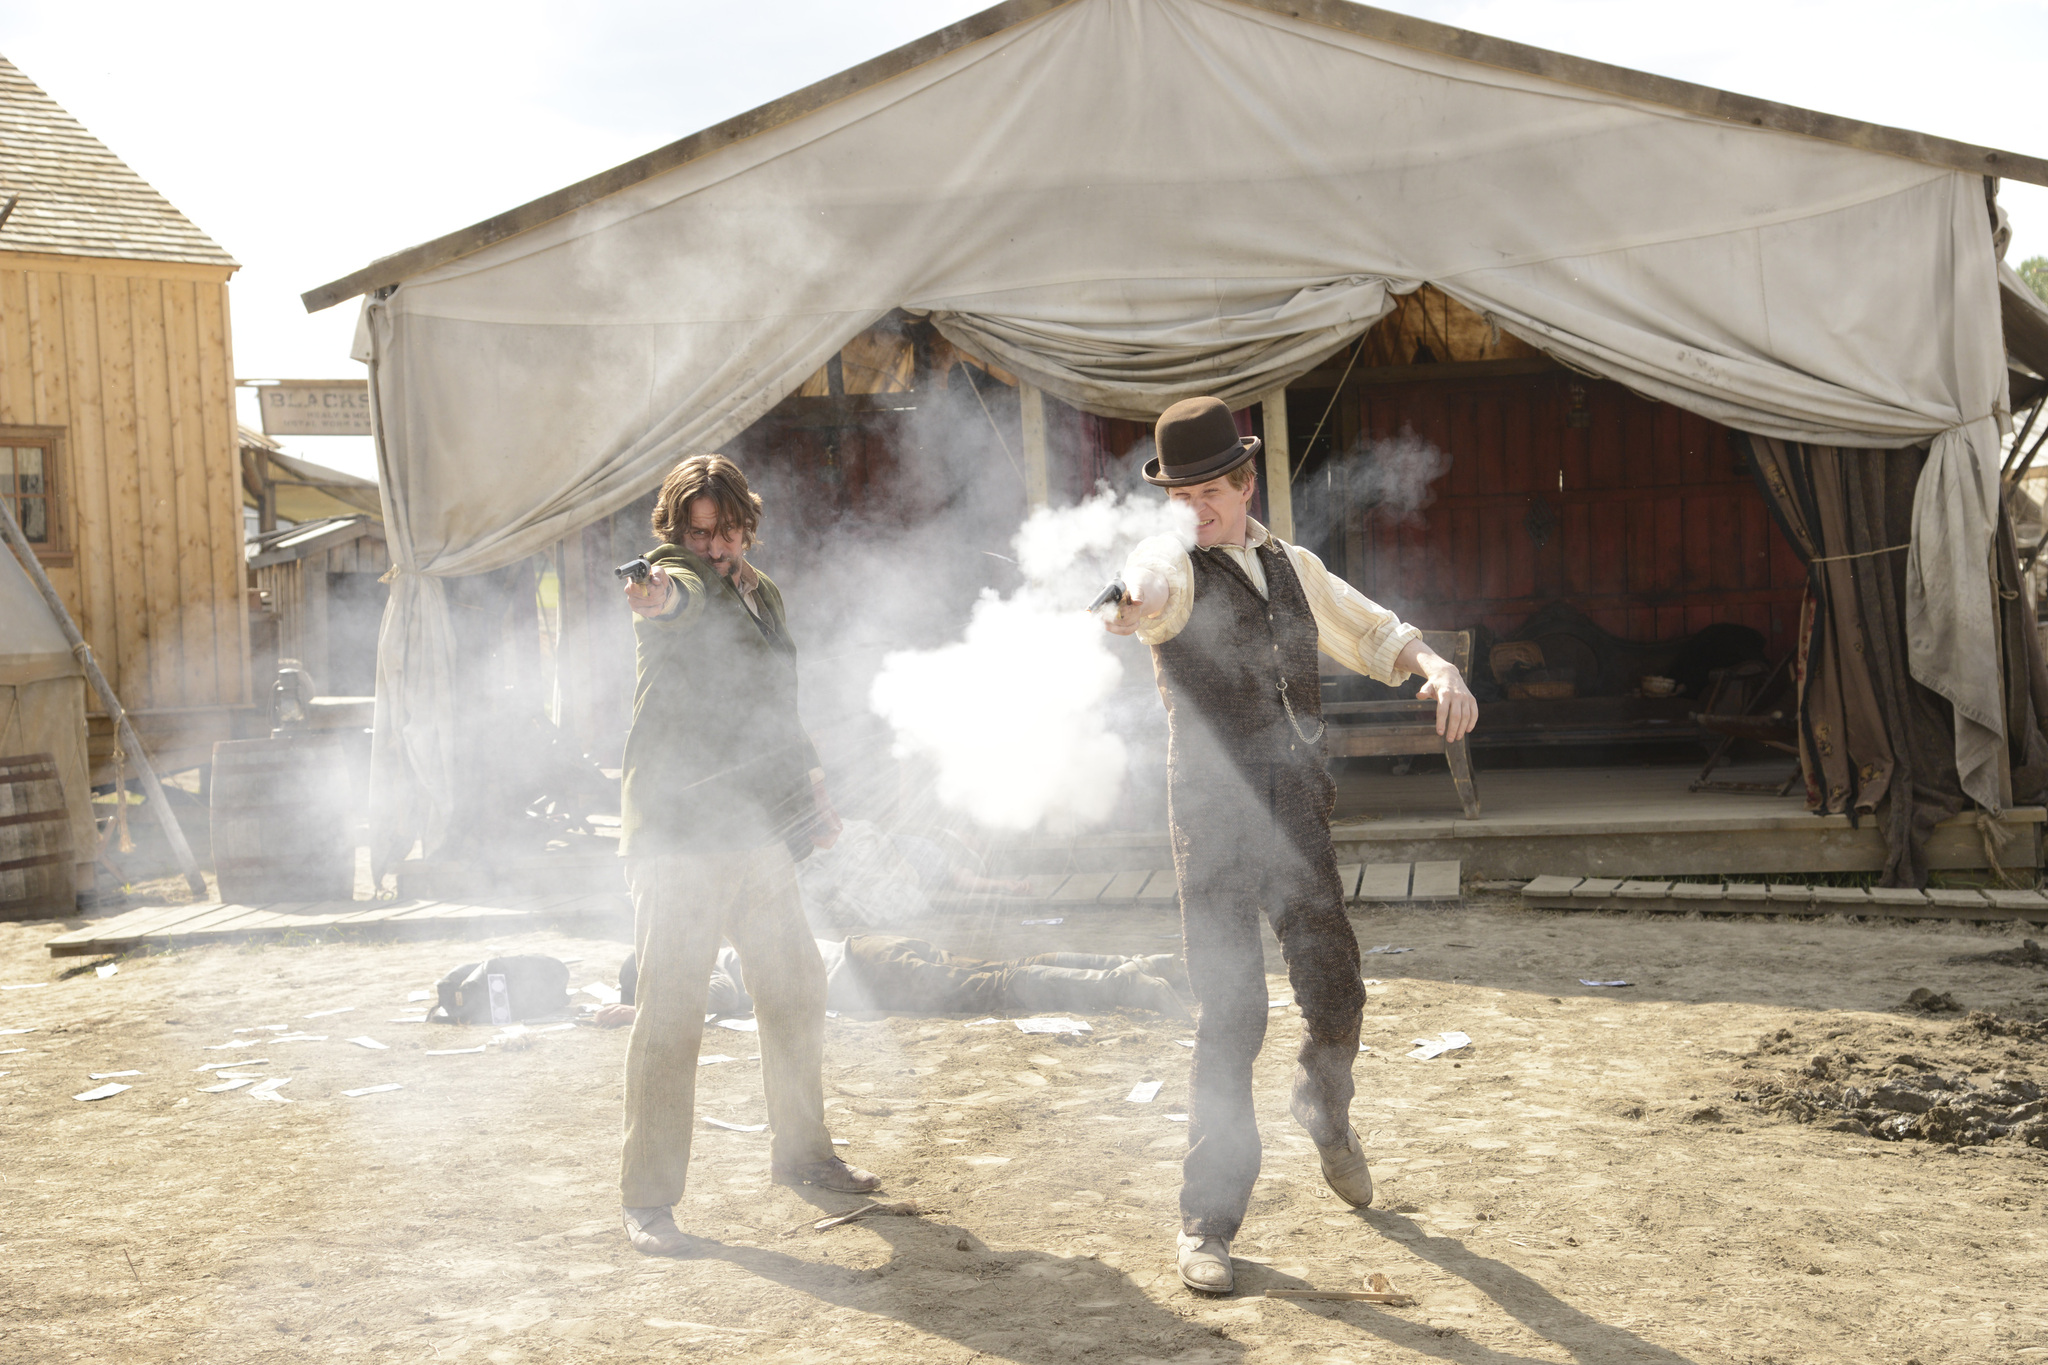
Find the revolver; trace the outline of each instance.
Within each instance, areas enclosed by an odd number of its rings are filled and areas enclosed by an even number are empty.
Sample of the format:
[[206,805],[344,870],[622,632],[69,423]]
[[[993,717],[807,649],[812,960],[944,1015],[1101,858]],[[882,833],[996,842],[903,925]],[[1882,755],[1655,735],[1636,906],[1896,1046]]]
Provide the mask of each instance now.
[[1126,586],[1121,578],[1115,578],[1089,605],[1087,610],[1092,613],[1107,605],[1121,605],[1127,591]]
[[646,584],[653,568],[645,557],[640,557],[614,568],[615,577],[623,581],[629,580],[636,584]]

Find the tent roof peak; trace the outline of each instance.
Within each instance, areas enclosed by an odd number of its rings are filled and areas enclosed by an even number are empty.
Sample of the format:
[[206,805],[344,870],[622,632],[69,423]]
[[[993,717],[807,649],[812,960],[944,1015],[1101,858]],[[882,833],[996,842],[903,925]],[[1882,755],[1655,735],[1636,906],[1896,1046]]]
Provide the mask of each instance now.
[[[1586,59],[1342,0],[1229,0],[1239,5],[1409,48],[1534,76],[1732,124],[1806,136],[1956,170],[2048,186],[2048,160],[1907,130],[1858,121]],[[1076,0],[1008,0],[853,67],[593,176],[467,227],[390,255],[301,295],[309,313],[400,282],[533,229],[737,142],[785,124],[972,44],[1062,8]]]

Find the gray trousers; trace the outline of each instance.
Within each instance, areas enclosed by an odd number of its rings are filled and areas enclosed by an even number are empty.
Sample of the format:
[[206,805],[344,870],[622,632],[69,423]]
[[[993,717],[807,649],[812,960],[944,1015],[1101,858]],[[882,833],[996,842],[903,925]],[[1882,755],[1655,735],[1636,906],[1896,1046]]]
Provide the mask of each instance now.
[[627,1050],[620,1201],[627,1207],[671,1207],[683,1196],[693,1133],[695,1080],[711,971],[721,939],[729,939],[738,951],[755,1003],[774,1170],[787,1171],[835,1156],[824,1122],[821,1074],[826,983],[825,969],[804,916],[788,851],[780,843],[740,852],[636,857],[628,860],[638,975],[635,1019]]

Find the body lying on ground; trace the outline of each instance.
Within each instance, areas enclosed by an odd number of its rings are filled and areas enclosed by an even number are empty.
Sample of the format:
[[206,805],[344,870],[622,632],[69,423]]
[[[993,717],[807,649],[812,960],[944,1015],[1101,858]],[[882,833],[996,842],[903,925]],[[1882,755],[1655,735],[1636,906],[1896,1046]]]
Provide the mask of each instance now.
[[[817,939],[828,977],[827,1006],[846,1011],[880,1010],[938,1014],[1052,1010],[1085,1012],[1135,1007],[1182,1019],[1188,1014],[1168,978],[1180,974],[1174,954],[1139,957],[1053,952],[1014,960],[988,960],[956,954],[921,939],[885,934],[854,934],[843,940]],[[753,1012],[738,955],[727,945],[719,950],[710,983],[707,1012],[725,1016],[745,1016]],[[636,963],[630,955],[620,971],[621,1004],[600,1010],[598,1023],[617,1027],[632,1022]]]

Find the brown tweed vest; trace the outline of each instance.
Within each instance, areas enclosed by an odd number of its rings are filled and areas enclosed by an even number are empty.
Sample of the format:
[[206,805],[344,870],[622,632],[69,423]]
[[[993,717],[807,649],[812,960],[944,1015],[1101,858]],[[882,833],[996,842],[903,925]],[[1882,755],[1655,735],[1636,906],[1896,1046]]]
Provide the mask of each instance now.
[[1329,848],[1328,827],[1335,791],[1324,767],[1316,624],[1294,569],[1277,541],[1256,548],[1269,593],[1264,599],[1229,556],[1192,550],[1194,593],[1192,615],[1183,631],[1154,649],[1155,672],[1169,722],[1169,816],[1178,852],[1184,838],[1228,841],[1231,850],[1191,848],[1196,858],[1263,861],[1272,856],[1234,845],[1240,839],[1265,844],[1273,832],[1301,852]]

